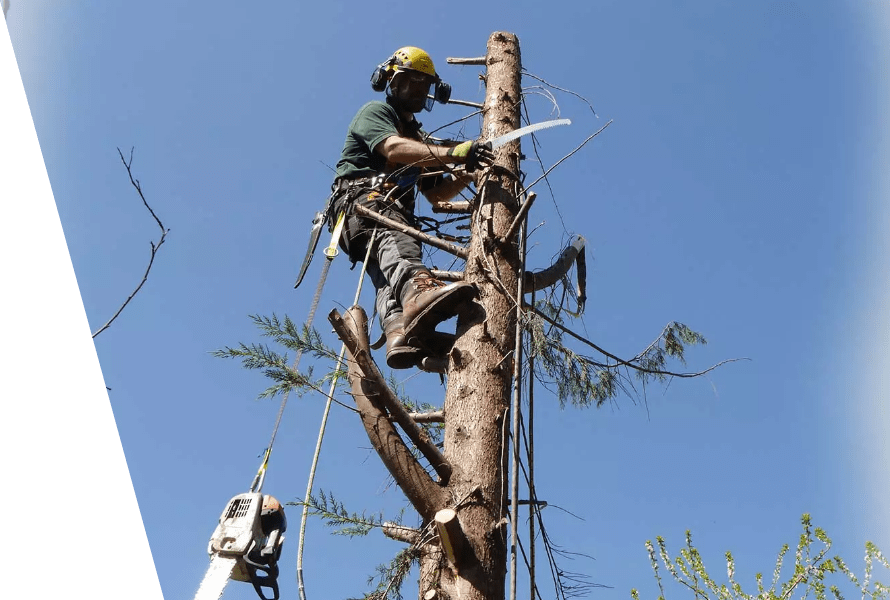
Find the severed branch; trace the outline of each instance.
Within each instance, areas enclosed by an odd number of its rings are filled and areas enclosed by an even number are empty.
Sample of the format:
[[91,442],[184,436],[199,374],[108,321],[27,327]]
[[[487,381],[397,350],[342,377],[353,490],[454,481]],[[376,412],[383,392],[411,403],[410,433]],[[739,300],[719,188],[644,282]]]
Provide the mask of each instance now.
[[117,318],[146,282],[157,252],[164,242],[169,229],[165,229],[160,220],[147,202],[142,191],[139,180],[134,178],[131,169],[133,158],[133,148],[131,148],[129,163],[124,157],[120,149],[121,148],[117,148],[121,159],[127,170],[130,181],[136,190],[144,204],[158,225],[161,232],[161,236],[157,243],[150,241],[151,247],[151,253],[149,262],[147,267],[140,282],[135,289],[123,303],[117,311],[105,324],[92,334],[93,339],[109,327],[113,321]]
[[421,531],[417,529],[393,523],[388,522],[383,524],[383,533],[391,539],[410,544],[417,544],[421,539]]
[[523,284],[525,294],[552,286],[566,274],[573,263],[577,265],[577,288],[576,293],[578,305],[576,316],[583,312],[586,301],[586,259],[584,250],[586,239],[579,235],[575,235],[556,261],[551,266],[539,271],[530,272],[526,271],[524,275]]
[[414,422],[419,423],[444,423],[444,411],[432,411],[434,412],[420,413],[409,413],[409,415]]
[[352,358],[349,362],[349,377],[353,395],[369,440],[383,462],[412,504],[424,520],[429,521],[434,517],[435,513],[447,504],[449,496],[443,486],[435,482],[408,448],[391,421],[390,417],[397,422],[446,483],[451,473],[451,466],[435,445],[423,436],[422,432],[410,418],[402,405],[392,393],[370,356],[367,334],[367,316],[358,305],[348,310],[345,320],[335,308],[329,315],[330,321]]
[[385,225],[390,228],[406,234],[428,245],[450,253],[462,259],[466,259],[468,255],[468,250],[463,247],[451,244],[433,236],[428,235],[408,226],[386,217],[360,204],[356,203],[353,207],[354,212],[360,216],[365,217]]
[[447,57],[445,61],[449,64],[464,65],[485,65],[487,56],[482,56],[480,57],[465,58],[459,57]]
[[[421,453],[428,459],[436,472],[446,483],[451,474],[451,466],[438,449],[417,425],[400,401],[391,391],[366,349],[364,352],[360,351],[352,353],[355,361],[366,377],[375,380],[381,388],[380,396],[384,406],[394,419],[402,428]],[[344,332],[351,340],[357,348],[361,348],[361,337],[358,333],[355,324],[359,322],[366,323],[366,317],[360,307],[354,306],[347,314],[350,329],[355,326],[356,331],[348,331]],[[346,339],[341,340],[351,349]],[[335,309],[331,314],[337,313]],[[336,330],[338,325],[334,324]]]
[[431,204],[432,212],[442,214],[468,214],[472,212],[472,209],[469,201],[441,201]]

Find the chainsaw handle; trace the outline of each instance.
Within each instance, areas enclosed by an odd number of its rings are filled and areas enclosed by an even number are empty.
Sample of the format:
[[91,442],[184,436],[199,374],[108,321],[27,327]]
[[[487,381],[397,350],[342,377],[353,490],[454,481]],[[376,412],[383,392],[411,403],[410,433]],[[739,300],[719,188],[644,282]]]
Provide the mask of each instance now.
[[[278,564],[274,561],[267,565],[265,565],[255,562],[246,555],[243,558],[250,581],[261,600],[279,600],[279,590],[277,582],[279,571]],[[272,598],[267,598],[262,588],[271,588]]]

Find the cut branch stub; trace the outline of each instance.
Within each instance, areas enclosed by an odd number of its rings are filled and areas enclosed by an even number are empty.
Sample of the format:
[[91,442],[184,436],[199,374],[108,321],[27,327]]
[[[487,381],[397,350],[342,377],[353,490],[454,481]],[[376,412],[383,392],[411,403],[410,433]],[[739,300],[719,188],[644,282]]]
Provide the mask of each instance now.
[[448,508],[437,511],[435,517],[435,523],[440,540],[441,546],[448,561],[457,568],[461,562],[461,558],[468,547],[468,543],[455,510]]

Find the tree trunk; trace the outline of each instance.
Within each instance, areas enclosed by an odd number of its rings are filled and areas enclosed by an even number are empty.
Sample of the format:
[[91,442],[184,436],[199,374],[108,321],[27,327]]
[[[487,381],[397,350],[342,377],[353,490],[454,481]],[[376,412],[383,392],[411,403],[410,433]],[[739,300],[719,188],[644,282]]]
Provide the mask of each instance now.
[[[365,313],[360,307],[352,307],[343,319],[335,309],[328,317],[349,352],[349,371],[352,391],[369,439],[393,477],[422,517],[424,532],[415,543],[420,556],[420,600],[504,600],[507,563],[506,509],[507,501],[507,415],[511,395],[516,334],[517,294],[521,263],[516,239],[505,239],[519,210],[519,140],[499,147],[495,164],[481,174],[472,222],[472,235],[464,280],[478,285],[479,298],[474,308],[458,316],[457,340],[449,356],[448,385],[444,405],[444,456],[422,435],[389,389],[369,354]],[[519,40],[512,34],[495,32],[488,41],[483,137],[490,139],[518,128],[521,96]],[[440,477],[435,481],[419,462],[393,424],[397,423]],[[389,535],[408,542],[411,536],[390,527]]]
[[[449,576],[443,577],[441,590],[453,599],[470,600],[500,600],[504,598],[507,557],[506,524],[506,420],[511,392],[516,323],[517,281],[520,269],[518,250],[512,239],[500,244],[497,240],[508,232],[519,208],[517,189],[520,150],[518,140],[499,148],[496,162],[480,182],[465,280],[478,285],[480,309],[458,319],[458,338],[450,356],[449,381],[444,405],[445,419],[444,451],[453,468],[449,486],[460,524],[468,542],[456,566],[450,565]],[[483,137],[488,139],[519,128],[521,92],[519,42],[514,34],[495,32],[488,41]]]

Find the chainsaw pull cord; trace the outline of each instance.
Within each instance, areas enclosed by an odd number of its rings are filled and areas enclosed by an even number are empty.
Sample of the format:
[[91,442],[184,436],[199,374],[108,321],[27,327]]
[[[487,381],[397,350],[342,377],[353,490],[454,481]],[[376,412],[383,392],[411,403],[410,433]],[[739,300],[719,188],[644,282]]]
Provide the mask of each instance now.
[[[335,375],[330,385],[326,403],[321,422],[315,451],[312,462],[308,479],[306,492],[304,500],[299,533],[297,567],[297,576],[300,600],[306,600],[303,572],[303,556],[305,533],[309,510],[308,501],[313,488],[315,474],[320,454],[328,416],[333,399],[333,395],[339,378]],[[363,261],[353,305],[357,305],[359,301],[367,265],[376,237],[378,227],[376,223],[368,243],[364,261]],[[342,344],[335,370],[335,373],[339,371],[343,363],[346,350],[346,345]],[[388,201],[391,194],[399,188],[394,188],[385,195],[383,202]]]

